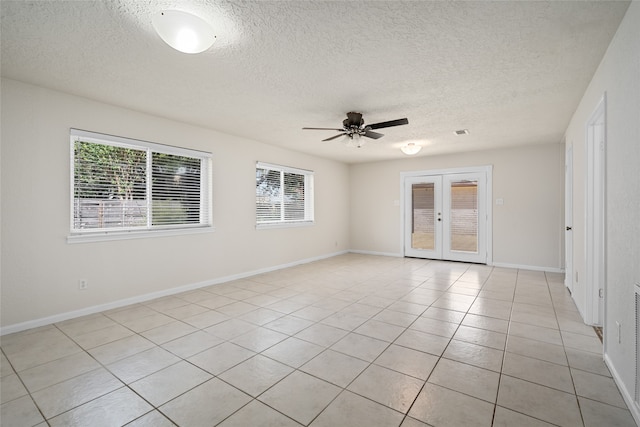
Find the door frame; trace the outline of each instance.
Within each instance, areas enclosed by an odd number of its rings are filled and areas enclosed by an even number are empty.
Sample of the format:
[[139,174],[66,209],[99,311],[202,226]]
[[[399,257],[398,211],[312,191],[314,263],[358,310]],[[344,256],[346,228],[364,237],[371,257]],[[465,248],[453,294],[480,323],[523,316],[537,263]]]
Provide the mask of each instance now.
[[486,208],[486,236],[485,240],[486,260],[486,265],[493,265],[492,240],[492,177],[493,165],[453,168],[400,172],[400,241],[402,258],[406,256],[405,251],[405,236],[406,214],[405,183],[406,179],[410,177],[473,173],[485,173],[486,179],[485,204]]
[[565,242],[565,285],[571,293],[573,291],[574,279],[573,228],[573,144],[566,145],[565,156]]
[[[606,289],[606,184],[605,180],[606,176],[606,95],[604,93],[586,124],[586,172],[585,195],[585,260],[586,278],[585,301],[585,324],[604,326]],[[596,137],[594,133],[598,126],[602,126],[602,140],[599,147],[595,146]],[[602,289],[602,297],[599,296],[600,289]]]

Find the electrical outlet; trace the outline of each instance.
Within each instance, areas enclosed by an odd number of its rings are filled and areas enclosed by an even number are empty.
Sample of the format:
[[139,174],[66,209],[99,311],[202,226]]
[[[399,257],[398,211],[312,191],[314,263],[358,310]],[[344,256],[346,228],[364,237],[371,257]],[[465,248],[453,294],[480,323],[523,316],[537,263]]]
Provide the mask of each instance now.
[[88,281],[84,279],[82,279],[78,281],[78,289],[81,290],[87,290],[88,288]]

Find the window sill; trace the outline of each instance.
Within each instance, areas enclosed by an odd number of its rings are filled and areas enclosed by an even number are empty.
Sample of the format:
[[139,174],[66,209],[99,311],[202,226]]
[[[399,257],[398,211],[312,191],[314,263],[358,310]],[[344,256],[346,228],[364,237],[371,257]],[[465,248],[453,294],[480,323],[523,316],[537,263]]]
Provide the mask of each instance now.
[[267,229],[290,228],[313,226],[315,222],[313,221],[297,221],[295,222],[286,222],[270,223],[266,223],[256,224],[256,230]]
[[210,233],[216,231],[212,225],[205,227],[201,227],[159,230],[148,230],[140,231],[136,230],[126,231],[102,232],[89,232],[80,234],[74,234],[67,236],[67,243],[70,244],[96,242],[106,241],[125,240],[143,238],[165,237],[194,234]]

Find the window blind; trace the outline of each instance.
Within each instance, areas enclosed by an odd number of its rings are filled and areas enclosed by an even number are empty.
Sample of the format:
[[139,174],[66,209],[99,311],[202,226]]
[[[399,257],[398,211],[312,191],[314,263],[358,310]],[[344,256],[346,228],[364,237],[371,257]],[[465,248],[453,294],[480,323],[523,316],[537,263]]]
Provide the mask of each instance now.
[[256,166],[256,225],[297,223],[313,221],[313,172],[305,170],[258,162]]

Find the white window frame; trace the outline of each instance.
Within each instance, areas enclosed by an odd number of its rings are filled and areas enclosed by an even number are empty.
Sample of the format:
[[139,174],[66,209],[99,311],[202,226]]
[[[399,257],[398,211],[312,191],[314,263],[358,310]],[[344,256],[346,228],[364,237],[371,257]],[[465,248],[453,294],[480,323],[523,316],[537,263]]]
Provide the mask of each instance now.
[[[177,147],[139,140],[70,128],[70,233],[67,239],[67,243],[77,243],[155,237],[201,233],[214,231],[212,219],[212,153]],[[147,153],[146,187],[147,199],[147,211],[151,212],[151,157],[152,153],[160,153],[201,159],[200,190],[200,219],[198,224],[151,225],[151,215],[147,215],[147,222],[146,226],[81,229],[75,228],[74,208],[75,194],[75,145],[77,141],[141,150]]]
[[257,199],[256,202],[256,229],[286,228],[291,227],[309,226],[313,225],[315,221],[314,216],[314,172],[309,170],[302,169],[285,166],[262,162],[256,162],[256,171],[259,169],[266,169],[281,172],[281,184],[284,178],[284,173],[290,173],[304,176],[304,220],[288,220],[284,218],[284,209],[282,212],[281,219],[277,221],[265,221],[259,222],[257,215]]

